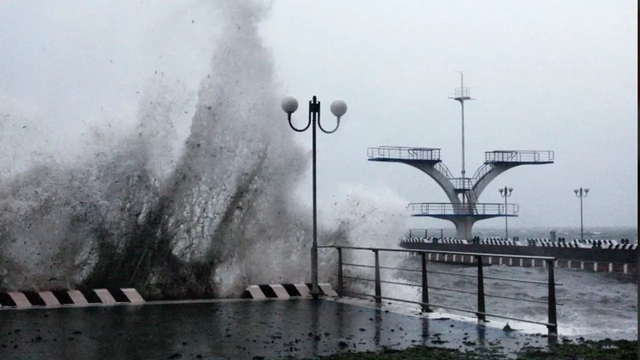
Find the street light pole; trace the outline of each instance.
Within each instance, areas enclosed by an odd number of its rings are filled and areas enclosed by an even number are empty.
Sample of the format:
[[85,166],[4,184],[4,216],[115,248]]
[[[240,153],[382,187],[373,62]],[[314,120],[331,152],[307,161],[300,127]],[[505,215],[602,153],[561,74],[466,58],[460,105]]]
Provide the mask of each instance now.
[[504,188],[500,188],[499,191],[501,195],[505,200],[505,230],[506,236],[505,240],[508,240],[508,226],[507,205],[507,198],[511,196],[513,189],[514,188],[508,188],[505,186]]
[[577,197],[580,198],[580,207],[581,227],[581,241],[584,241],[583,220],[583,198],[586,198],[589,191],[589,189],[580,187],[579,189],[574,189],[574,192]]
[[310,292],[313,298],[317,299],[321,292],[318,285],[318,254],[317,231],[317,192],[316,169],[316,124],[322,132],[329,134],[334,133],[338,128],[340,124],[340,118],[347,112],[347,106],[345,102],[340,100],[334,101],[330,107],[331,112],[337,117],[337,122],[336,127],[332,130],[326,130],[321,126],[320,108],[320,104],[315,95],[309,103],[309,120],[307,125],[301,129],[296,128],[292,123],[291,116],[298,108],[298,103],[296,99],[288,96],[283,99],[281,104],[282,108],[287,114],[290,127],[297,132],[305,132],[312,124],[312,164],[313,222],[313,239],[311,253],[311,278],[312,287]]

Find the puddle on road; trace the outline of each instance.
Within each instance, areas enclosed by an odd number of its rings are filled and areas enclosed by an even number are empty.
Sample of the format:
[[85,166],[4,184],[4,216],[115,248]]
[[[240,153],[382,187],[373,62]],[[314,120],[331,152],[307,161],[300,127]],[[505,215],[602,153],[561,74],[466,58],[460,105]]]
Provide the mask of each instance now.
[[417,345],[443,346],[452,348],[473,349],[500,345],[508,349],[517,349],[525,344],[535,346],[546,345],[546,338],[518,333],[507,333],[499,329],[449,318],[431,319],[402,314],[391,311],[326,300],[251,301],[104,307],[13,311],[3,311],[0,323],[0,349],[4,358],[59,359],[100,359],[133,358],[170,359],[172,358],[241,359],[290,357],[309,358],[349,351],[373,351],[385,348],[400,349]]

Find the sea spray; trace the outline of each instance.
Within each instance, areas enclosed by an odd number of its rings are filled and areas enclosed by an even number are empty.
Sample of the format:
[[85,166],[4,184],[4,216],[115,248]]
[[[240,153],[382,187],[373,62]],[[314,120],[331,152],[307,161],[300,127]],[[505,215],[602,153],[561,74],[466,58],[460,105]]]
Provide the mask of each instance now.
[[130,286],[140,289],[146,296],[160,298],[226,296],[237,294],[249,283],[273,281],[274,277],[287,281],[298,281],[308,278],[308,218],[303,218],[290,197],[291,190],[307,166],[307,159],[293,141],[280,114],[272,77],[272,58],[262,45],[256,27],[269,9],[258,2],[217,1],[222,16],[217,20],[222,30],[212,62],[211,74],[202,82],[197,108],[182,155],[174,159],[172,147],[172,110],[175,105],[168,96],[146,99],[140,104],[139,124],[134,133],[115,139],[96,129],[92,140],[105,146],[89,146],[91,151],[76,162],[47,161],[5,179],[1,185],[0,262],[3,289],[19,289]]
[[[341,191],[345,198],[334,204],[336,217],[328,221],[339,224],[338,229],[335,234],[337,244],[344,244],[358,247],[379,248],[397,248],[400,240],[400,236],[407,227],[407,220],[406,201],[387,188],[365,188],[355,185],[343,185]],[[368,250],[353,250],[343,249],[343,261],[346,263],[371,266],[375,265],[375,256],[373,252]],[[417,293],[415,288],[411,287],[385,283],[383,296],[398,297],[417,301]],[[395,267],[408,255],[404,253],[379,251],[380,266],[391,268]],[[345,283],[349,290],[360,293],[374,294],[374,283],[370,281],[355,280],[347,277]],[[346,276],[364,279],[374,280],[374,268],[345,266],[343,271]],[[398,278],[397,271],[389,269],[381,269],[380,276],[382,281],[405,282],[403,278]]]
[[[275,91],[271,54],[263,47],[257,27],[270,8],[259,1],[214,1],[218,15],[214,22],[219,31],[209,74],[202,80],[196,101],[189,98],[183,85],[161,74],[144,85],[135,124],[114,117],[90,128],[74,152],[60,153],[48,139],[46,112],[23,113],[25,107],[0,101],[2,119],[29,126],[2,132],[3,150],[14,159],[0,181],[0,287],[9,290],[37,290],[70,288],[135,287],[147,298],[185,298],[238,296],[247,284],[308,281],[310,272],[311,211],[296,199],[294,190],[309,167],[310,157],[293,140],[294,135],[278,105],[281,95]],[[373,240],[396,238],[400,227],[389,226],[390,207],[372,200],[370,193],[357,193],[341,200],[339,210],[320,208],[319,243],[350,243],[368,245]],[[322,281],[334,279],[336,255],[329,250],[320,250],[320,272]],[[184,113],[193,113],[190,129],[183,143],[177,131]],[[195,103],[195,113],[187,107]],[[392,215],[399,219],[405,211]]]

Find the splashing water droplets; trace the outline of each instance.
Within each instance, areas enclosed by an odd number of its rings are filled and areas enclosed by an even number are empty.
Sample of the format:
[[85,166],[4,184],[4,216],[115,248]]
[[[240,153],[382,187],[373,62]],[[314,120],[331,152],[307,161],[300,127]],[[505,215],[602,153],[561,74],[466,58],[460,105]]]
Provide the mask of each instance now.
[[169,298],[237,295],[250,282],[268,281],[294,273],[297,282],[303,280],[308,255],[300,238],[308,238],[308,219],[299,218],[289,191],[307,167],[302,151],[288,138],[281,135],[287,130],[276,121],[280,116],[272,78],[272,62],[257,33],[257,24],[268,9],[256,3],[220,1],[222,30],[212,62],[211,74],[203,80],[188,139],[179,153],[173,119],[185,111],[186,104],[176,103],[169,89],[161,83],[152,83],[140,103],[139,122],[136,128],[125,136],[96,129],[77,161],[32,163],[25,171],[6,175],[1,183],[0,262],[0,279],[4,288],[15,289],[72,288],[78,286],[134,286],[151,298]]

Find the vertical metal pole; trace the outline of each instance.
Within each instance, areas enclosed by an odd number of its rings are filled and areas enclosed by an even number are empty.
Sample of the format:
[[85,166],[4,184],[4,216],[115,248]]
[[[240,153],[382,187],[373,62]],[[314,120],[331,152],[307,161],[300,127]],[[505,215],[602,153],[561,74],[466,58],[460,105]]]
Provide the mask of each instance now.
[[[462,113],[461,112],[462,128],[462,169],[461,173],[464,182],[465,174],[466,174],[465,167],[465,146],[464,125],[464,100],[460,100]],[[461,86],[460,91],[461,91],[460,95],[461,99],[464,98],[463,74],[461,71]],[[463,197],[463,205],[465,200],[464,199],[464,194]]]
[[311,259],[312,267],[311,271],[312,275],[312,285],[311,294],[314,299],[317,299],[320,294],[320,291],[318,285],[318,266],[317,221],[317,189],[316,166],[316,125],[318,110],[320,104],[317,100],[316,96],[313,96],[313,100],[310,104],[309,110],[312,114],[312,166],[313,200],[313,239]]
[[[426,253],[421,253],[422,259],[422,302],[429,304],[428,282],[427,265],[427,260]],[[431,311],[428,305],[422,304],[422,311],[427,312],[431,312]]]
[[441,234],[440,239],[444,238],[443,237],[443,229],[441,229]]
[[484,279],[483,274],[483,269],[482,256],[476,256],[477,262],[478,280],[477,278],[478,285],[477,296],[478,296],[477,300],[478,312],[477,316],[479,320],[486,321],[485,308],[484,286],[483,279]]
[[504,240],[508,240],[508,219],[507,202],[507,198],[506,193],[507,189],[505,186],[505,225],[506,239]]
[[343,281],[343,263],[342,252],[342,248],[338,247],[337,249],[338,253],[338,288],[339,290],[343,290],[344,286]]
[[380,269],[379,258],[379,254],[378,250],[373,250],[373,251],[375,255],[375,293],[376,297],[375,299],[375,303],[381,303],[382,299],[380,298],[381,294],[381,288]]
[[551,338],[551,336],[557,336],[558,326],[557,322],[556,303],[555,283],[554,274],[554,260],[547,260],[549,278],[548,283],[548,323],[553,324],[548,327],[548,334]]
[[584,189],[580,188],[580,197],[581,223],[581,238],[582,242],[584,240],[583,223],[583,190]]

